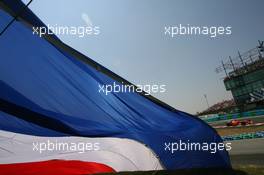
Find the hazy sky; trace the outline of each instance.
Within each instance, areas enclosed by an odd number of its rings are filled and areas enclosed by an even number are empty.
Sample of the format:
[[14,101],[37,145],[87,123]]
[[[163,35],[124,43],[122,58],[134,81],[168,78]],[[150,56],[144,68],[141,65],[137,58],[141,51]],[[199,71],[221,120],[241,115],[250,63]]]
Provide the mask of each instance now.
[[[264,24],[263,20],[264,4],[264,0],[223,0],[221,1],[215,0],[99,0],[34,0],[29,7],[45,24],[65,26],[85,26],[86,24],[82,17],[87,15],[93,25],[101,27],[99,36],[88,36],[81,38],[71,35],[63,35],[59,36],[64,42],[128,80],[136,84],[165,84],[167,89],[166,93],[158,94],[152,94],[175,108],[191,113],[204,110],[207,106],[203,95],[207,94],[210,105],[223,100],[231,98],[231,94],[225,90],[222,80],[223,74],[216,74],[214,70],[220,64],[222,59],[227,59],[228,56],[236,56],[237,51],[246,51],[258,45],[256,40],[264,40]],[[207,36],[187,36],[174,38],[170,38],[164,34],[164,27],[167,26],[180,25],[178,24],[200,26],[232,26],[232,35],[215,38],[211,38]],[[29,0],[22,0],[26,2]]]

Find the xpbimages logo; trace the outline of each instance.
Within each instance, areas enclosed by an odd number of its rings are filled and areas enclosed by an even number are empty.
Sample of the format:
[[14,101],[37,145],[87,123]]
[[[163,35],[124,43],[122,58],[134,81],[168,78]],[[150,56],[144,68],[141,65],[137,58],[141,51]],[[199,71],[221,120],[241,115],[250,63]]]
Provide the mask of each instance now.
[[201,143],[195,142],[191,142],[188,140],[186,141],[180,140],[177,142],[165,142],[164,145],[164,149],[166,152],[170,152],[172,154],[176,153],[178,151],[204,151],[212,153],[210,154],[214,154],[218,151],[222,151],[226,150],[229,151],[232,149],[230,141],[229,143],[220,143],[210,142],[212,143],[205,142]]
[[98,91],[99,93],[103,93],[106,95],[113,92],[116,93],[123,93],[136,92],[140,93],[145,92],[146,94],[144,95],[149,95],[152,93],[162,93],[166,92],[166,85],[148,84],[142,85],[138,84],[135,86],[131,84],[126,84],[113,82],[113,84],[108,84],[104,85],[98,84]]
[[198,26],[187,24],[188,25],[178,24],[180,25],[166,26],[164,28],[164,34],[172,38],[179,36],[193,35],[200,36],[209,36],[210,38],[214,38],[226,35],[231,35],[232,33],[232,27],[230,26]]
[[80,38],[87,36],[98,35],[100,34],[100,27],[98,26],[94,26],[86,13],[83,13],[82,16],[81,16],[86,25],[82,26],[62,26],[57,24],[53,25],[47,24],[47,26],[43,26],[37,27],[34,26],[32,27],[33,31],[33,35],[38,35],[41,37],[47,35],[45,34],[51,35],[55,34],[56,35],[70,35],[77,36]]
[[40,154],[47,151],[57,151],[74,152],[83,153],[87,151],[99,151],[100,149],[100,143],[98,142],[92,143],[94,142],[61,142],[57,140],[53,141],[48,139],[47,141],[43,142],[32,142],[33,150],[34,151],[39,152]]
[[46,34],[51,35],[55,34],[56,35],[74,35],[80,37],[80,38],[83,37],[91,35],[99,35],[100,33],[100,28],[97,26],[93,27],[77,26],[59,26],[56,24],[53,26],[52,26],[48,24],[47,26],[35,27],[33,27],[33,33],[34,35],[38,35],[41,37]]

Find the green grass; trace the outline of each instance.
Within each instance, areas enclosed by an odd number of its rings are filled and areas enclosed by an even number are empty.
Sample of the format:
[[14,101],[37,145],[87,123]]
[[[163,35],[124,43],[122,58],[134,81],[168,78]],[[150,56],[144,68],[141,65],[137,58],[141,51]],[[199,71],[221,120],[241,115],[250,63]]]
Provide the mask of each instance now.
[[247,173],[247,175],[264,175],[264,165],[260,166],[252,165],[249,165],[245,166],[238,166],[234,167],[234,168]]

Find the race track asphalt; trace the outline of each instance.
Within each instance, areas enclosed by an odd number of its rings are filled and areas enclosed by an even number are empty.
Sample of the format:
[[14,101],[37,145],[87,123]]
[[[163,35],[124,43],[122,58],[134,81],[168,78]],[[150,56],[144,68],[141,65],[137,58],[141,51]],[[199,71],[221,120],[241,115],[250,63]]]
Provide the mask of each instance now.
[[247,139],[241,140],[231,141],[232,148],[229,152],[230,157],[232,165],[232,166],[241,165],[264,165],[264,139],[260,138],[262,139]]

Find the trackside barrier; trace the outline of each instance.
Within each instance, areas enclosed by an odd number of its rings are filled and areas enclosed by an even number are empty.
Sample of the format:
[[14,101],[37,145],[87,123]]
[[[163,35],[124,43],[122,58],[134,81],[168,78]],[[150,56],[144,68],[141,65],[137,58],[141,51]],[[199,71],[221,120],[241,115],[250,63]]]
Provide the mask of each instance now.
[[212,117],[203,119],[204,121],[209,123],[212,122],[225,120],[236,119],[248,117],[254,117],[262,115],[264,115],[264,109],[260,109],[260,110],[249,111],[240,113],[228,114],[222,114],[221,116],[221,114],[213,116]]
[[264,131],[259,131],[257,132],[249,133],[245,133],[233,135],[226,136],[222,136],[223,141],[228,141],[237,140],[248,139],[263,138],[264,138]]

